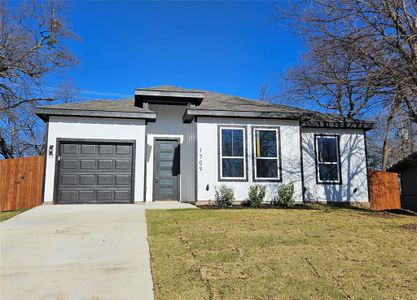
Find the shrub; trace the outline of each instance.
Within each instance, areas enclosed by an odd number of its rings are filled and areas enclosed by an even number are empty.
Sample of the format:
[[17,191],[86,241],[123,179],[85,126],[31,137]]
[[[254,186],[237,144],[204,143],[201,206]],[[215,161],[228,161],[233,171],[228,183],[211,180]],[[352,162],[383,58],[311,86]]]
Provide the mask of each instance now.
[[249,200],[244,200],[241,202],[241,206],[244,207],[251,207],[251,201]]
[[218,187],[215,188],[215,205],[223,207],[227,207],[232,206],[232,202],[234,201],[234,192],[232,188],[227,186],[223,184]]
[[294,197],[294,186],[293,182],[288,184],[282,184],[279,188],[277,194],[272,202],[272,204],[277,205],[284,207],[290,207],[294,206],[295,202]]
[[266,191],[266,187],[263,185],[256,184],[249,187],[249,197],[250,205],[253,207],[260,207],[261,204],[265,197]]

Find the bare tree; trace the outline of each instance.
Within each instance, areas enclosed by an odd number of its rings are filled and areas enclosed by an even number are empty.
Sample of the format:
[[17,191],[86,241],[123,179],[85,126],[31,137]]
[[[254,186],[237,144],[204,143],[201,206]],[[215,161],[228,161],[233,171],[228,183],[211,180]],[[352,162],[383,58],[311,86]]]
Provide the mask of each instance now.
[[[377,125],[375,129],[369,132],[367,142],[370,168],[381,169],[385,159],[385,165],[389,166],[405,157],[410,153],[417,151],[417,124],[409,118],[408,113],[400,110],[392,119],[390,129],[387,125],[387,115],[390,115],[390,112],[382,111],[373,118]],[[390,155],[384,155],[383,149],[386,149]],[[391,142],[384,148],[388,139]]]
[[275,100],[275,96],[271,93],[269,85],[266,83],[262,83],[259,88],[259,100],[261,101],[268,102],[272,102]]
[[310,43],[310,52],[303,57],[304,62],[301,66],[288,70],[285,78],[288,82],[287,88],[288,90],[287,97],[296,102],[306,104],[310,101],[325,111],[336,112],[347,120],[360,116],[373,108],[382,95],[379,89],[379,75],[373,67],[356,57],[350,52],[329,44],[323,45],[312,40]]
[[309,48],[303,66],[289,71],[286,78],[290,81],[290,94],[312,100],[325,110],[333,110],[348,119],[365,114],[371,109],[389,111],[386,115],[386,132],[383,145],[383,170],[387,167],[391,136],[397,113],[406,112],[408,119],[417,122],[416,110],[417,104],[417,2],[413,0],[314,0],[294,5],[288,16],[294,21],[293,25],[304,38]]
[[60,75],[61,70],[76,64],[76,59],[64,45],[64,41],[75,37],[73,33],[67,29],[64,18],[62,17],[63,3],[55,1],[41,2],[32,1],[10,4],[6,1],[0,1],[0,8],[0,116],[0,152],[5,159],[32,154],[40,154],[44,151],[43,146],[43,135],[38,131],[39,122],[34,118],[33,109],[36,105],[53,102],[59,99],[57,95],[45,88],[45,83],[50,77]]

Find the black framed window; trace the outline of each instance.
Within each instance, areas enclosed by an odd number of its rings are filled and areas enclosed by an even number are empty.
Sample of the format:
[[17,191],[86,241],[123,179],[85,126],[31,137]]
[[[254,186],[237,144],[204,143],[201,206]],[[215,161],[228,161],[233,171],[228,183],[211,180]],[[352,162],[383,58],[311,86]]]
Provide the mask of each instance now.
[[245,158],[246,154],[245,139],[245,128],[221,127],[220,130],[220,179],[246,179],[246,162]]
[[317,183],[341,183],[340,161],[339,142],[339,136],[320,135],[316,135],[315,138],[316,158],[317,178]]
[[279,163],[279,133],[278,128],[255,128],[253,136],[254,143],[254,180],[280,180]]

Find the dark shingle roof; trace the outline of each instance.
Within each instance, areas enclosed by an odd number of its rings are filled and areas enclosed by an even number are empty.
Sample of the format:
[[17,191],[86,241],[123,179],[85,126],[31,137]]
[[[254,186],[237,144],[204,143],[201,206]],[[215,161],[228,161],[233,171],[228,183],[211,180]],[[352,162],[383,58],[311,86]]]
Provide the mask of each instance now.
[[[193,89],[188,89],[172,86],[155,86],[157,87],[142,88],[139,90],[149,91],[172,92],[195,92],[204,93],[204,98],[200,105],[188,109],[189,117],[192,118],[197,115],[209,115],[214,113],[218,116],[226,115],[243,116],[246,112],[249,117],[281,118],[300,119],[303,126],[318,127],[344,127],[370,129],[374,126],[372,123],[356,120],[345,120],[341,117],[336,115],[320,113],[315,111],[308,110],[267,102],[252,100],[240,97],[222,94],[208,91]],[[134,114],[145,115],[154,113],[151,110],[135,106],[133,97],[132,99],[110,100],[97,100],[71,103],[47,106],[39,108],[37,113],[41,116],[51,114],[55,111],[59,110],[64,113],[71,112],[82,111],[84,115],[88,115],[91,111],[112,113],[117,112],[134,116]]]
[[141,90],[164,91],[191,92],[203,92],[205,95],[201,105],[193,108],[193,111],[213,111],[242,112],[259,112],[259,117],[265,117],[282,118],[299,118],[304,126],[317,127],[349,127],[369,129],[373,128],[373,123],[354,119],[348,120],[344,120],[340,115],[322,113],[315,111],[297,108],[279,104],[248,99],[240,97],[201,90],[193,89],[188,89],[172,86],[159,86],[141,89]]
[[150,111],[148,110],[134,106],[134,98],[128,99],[111,100],[101,99],[87,101],[75,102],[54,105],[44,106],[43,108],[59,109],[80,110],[86,110],[107,111],[130,112],[139,112]]
[[47,122],[49,115],[59,115],[80,116],[103,117],[128,118],[137,118],[153,120],[156,119],[156,113],[148,109],[138,107],[134,105],[134,98],[130,99],[110,100],[99,99],[99,100],[84,101],[38,107],[37,106],[35,113],[41,118]]
[[141,89],[141,90],[164,91],[191,92],[199,92],[204,93],[204,98],[202,102],[199,106],[194,108],[198,110],[220,110],[231,111],[229,110],[238,111],[265,111],[288,112],[300,112],[303,110],[296,108],[272,103],[253,100],[235,96],[217,93],[209,91],[200,90],[194,89],[189,89],[181,88],[173,86],[160,86],[156,87],[153,87]]
[[401,171],[401,169],[409,167],[417,167],[417,151],[415,151],[396,163],[387,169],[390,171],[392,171],[396,172]]

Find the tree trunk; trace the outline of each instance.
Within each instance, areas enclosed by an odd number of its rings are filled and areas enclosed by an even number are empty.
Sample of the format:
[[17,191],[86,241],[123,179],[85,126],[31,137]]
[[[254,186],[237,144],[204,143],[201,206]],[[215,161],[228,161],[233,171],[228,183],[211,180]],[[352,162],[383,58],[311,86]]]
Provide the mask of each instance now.
[[387,119],[387,125],[384,137],[382,153],[383,154],[382,165],[382,171],[386,171],[386,170],[388,166],[388,159],[390,152],[390,144],[389,146],[390,138],[390,133],[392,126],[393,120],[397,112],[399,107],[399,102],[396,98],[393,102],[392,106],[391,111]]
[[9,147],[8,147],[6,142],[5,139],[0,137],[0,153],[3,155],[4,159],[8,159],[13,158],[13,154]]

